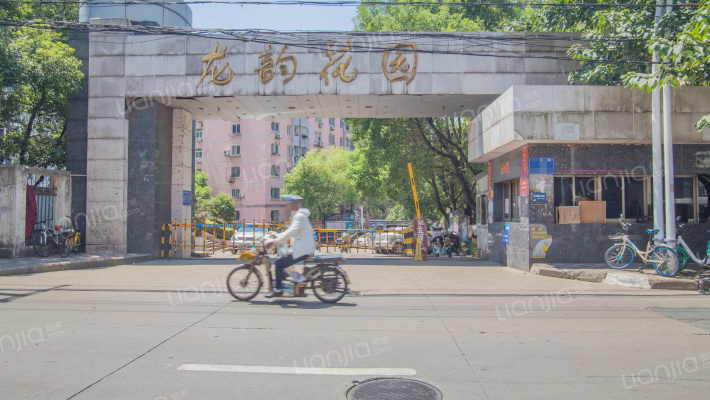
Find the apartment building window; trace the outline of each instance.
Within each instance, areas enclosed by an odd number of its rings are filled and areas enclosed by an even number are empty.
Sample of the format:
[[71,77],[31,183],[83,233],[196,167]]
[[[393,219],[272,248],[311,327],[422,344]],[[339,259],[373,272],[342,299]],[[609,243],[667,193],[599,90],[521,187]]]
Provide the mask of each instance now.
[[335,125],[335,118],[329,118],[329,125],[334,127]]
[[279,222],[280,221],[279,216],[280,218],[280,210],[271,210],[271,220],[275,222]]
[[291,172],[293,168],[291,167],[287,167],[287,174]]
[[287,135],[292,135],[293,126],[289,125],[287,127]]
[[197,159],[201,159],[202,155],[202,149],[195,149],[195,158]]
[[293,151],[292,146],[288,146],[287,149],[287,153],[290,158],[293,154]]
[[348,122],[345,123],[345,128],[346,130],[350,130],[350,126]]
[[306,147],[302,147],[301,150],[301,155],[304,156],[306,155],[307,151],[308,151]]
[[280,123],[276,122],[271,122],[271,131],[277,133],[281,132],[280,131]]
[[345,124],[344,126],[344,122],[341,118],[340,123],[340,128],[344,128]]
[[231,177],[240,177],[240,167],[231,167]]
[[241,134],[241,131],[240,124],[233,124],[232,127],[232,135],[237,135]]
[[231,191],[231,195],[233,199],[239,199],[240,197],[240,189],[232,189]]
[[203,131],[201,129],[197,129],[195,133],[195,137],[197,142],[201,142],[203,137]]
[[320,125],[322,125],[322,118],[315,118],[315,121]]
[[334,145],[335,143],[335,136],[333,134],[329,134],[329,143],[330,145]]
[[343,139],[341,136],[340,141],[340,145],[342,148],[343,144]]
[[234,156],[238,156],[241,154],[240,151],[240,145],[235,145],[231,146],[231,155]]
[[271,199],[276,199],[276,200],[280,199],[280,188],[271,188]]
[[239,210],[235,210],[235,221],[239,221],[241,219],[240,216],[240,212]]
[[274,177],[279,177],[280,175],[280,166],[276,165],[272,165],[271,168],[271,176]]
[[279,144],[274,143],[274,144],[271,145],[271,154],[274,155],[279,155],[280,153]]

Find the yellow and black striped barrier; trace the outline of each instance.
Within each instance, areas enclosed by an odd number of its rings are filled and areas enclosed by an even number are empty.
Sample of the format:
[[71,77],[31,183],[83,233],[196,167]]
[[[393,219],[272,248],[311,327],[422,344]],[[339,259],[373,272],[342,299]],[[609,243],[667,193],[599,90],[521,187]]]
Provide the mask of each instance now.
[[415,251],[414,230],[412,226],[403,231],[403,245],[404,249],[402,253],[403,256],[413,256]]
[[166,258],[170,259],[172,250],[172,228],[171,224],[163,224],[161,232],[161,241],[160,258]]

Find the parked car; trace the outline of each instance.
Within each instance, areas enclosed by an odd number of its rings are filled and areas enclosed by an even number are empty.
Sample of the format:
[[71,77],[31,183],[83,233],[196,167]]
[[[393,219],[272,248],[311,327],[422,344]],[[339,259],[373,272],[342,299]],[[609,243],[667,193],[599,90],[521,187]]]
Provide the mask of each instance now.
[[235,246],[250,245],[256,244],[259,237],[263,236],[271,231],[271,230],[262,227],[254,228],[247,226],[246,229],[240,228],[235,232],[232,238],[232,241]]

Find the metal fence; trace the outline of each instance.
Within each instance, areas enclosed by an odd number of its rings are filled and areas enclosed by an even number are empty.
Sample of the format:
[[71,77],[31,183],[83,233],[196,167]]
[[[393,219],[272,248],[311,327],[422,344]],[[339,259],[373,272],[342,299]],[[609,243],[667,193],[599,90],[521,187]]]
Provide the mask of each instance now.
[[[176,220],[173,224],[163,224],[160,253],[162,258],[170,258],[179,251],[185,252],[189,251],[191,256],[201,256],[208,257],[218,253],[230,253],[235,254],[258,244],[259,237],[270,232],[282,232],[287,229],[290,223],[246,221],[190,223],[184,220],[182,224]],[[403,229],[375,230],[343,229],[314,229],[314,238],[316,242],[317,249],[326,252],[361,252],[369,251],[381,254],[390,254],[413,255],[412,239],[413,228]]]
[[[50,183],[50,179],[45,179],[40,182],[39,183],[40,175],[28,174],[27,177],[27,185],[34,186],[35,199],[37,207],[37,217],[36,222],[33,228],[33,231],[37,231],[42,229],[41,222],[48,219],[46,225],[53,228],[55,224],[55,208],[57,192],[56,187],[52,187]],[[25,240],[25,245],[32,246],[32,238],[30,238]]]

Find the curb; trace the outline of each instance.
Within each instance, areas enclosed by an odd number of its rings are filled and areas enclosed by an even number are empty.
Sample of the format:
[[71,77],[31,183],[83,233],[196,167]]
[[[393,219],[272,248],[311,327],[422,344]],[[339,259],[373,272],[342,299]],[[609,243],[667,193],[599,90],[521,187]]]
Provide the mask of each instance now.
[[600,283],[616,286],[646,289],[680,290],[695,291],[701,290],[705,291],[710,290],[710,280],[684,279],[642,274],[632,272],[612,271],[589,269],[562,269],[546,264],[537,263],[532,265],[530,273],[536,275]]
[[149,261],[154,259],[153,255],[145,254],[129,254],[124,256],[109,256],[103,255],[87,256],[89,259],[58,261],[26,266],[19,266],[0,269],[0,276],[6,276],[68,270],[97,268]]

